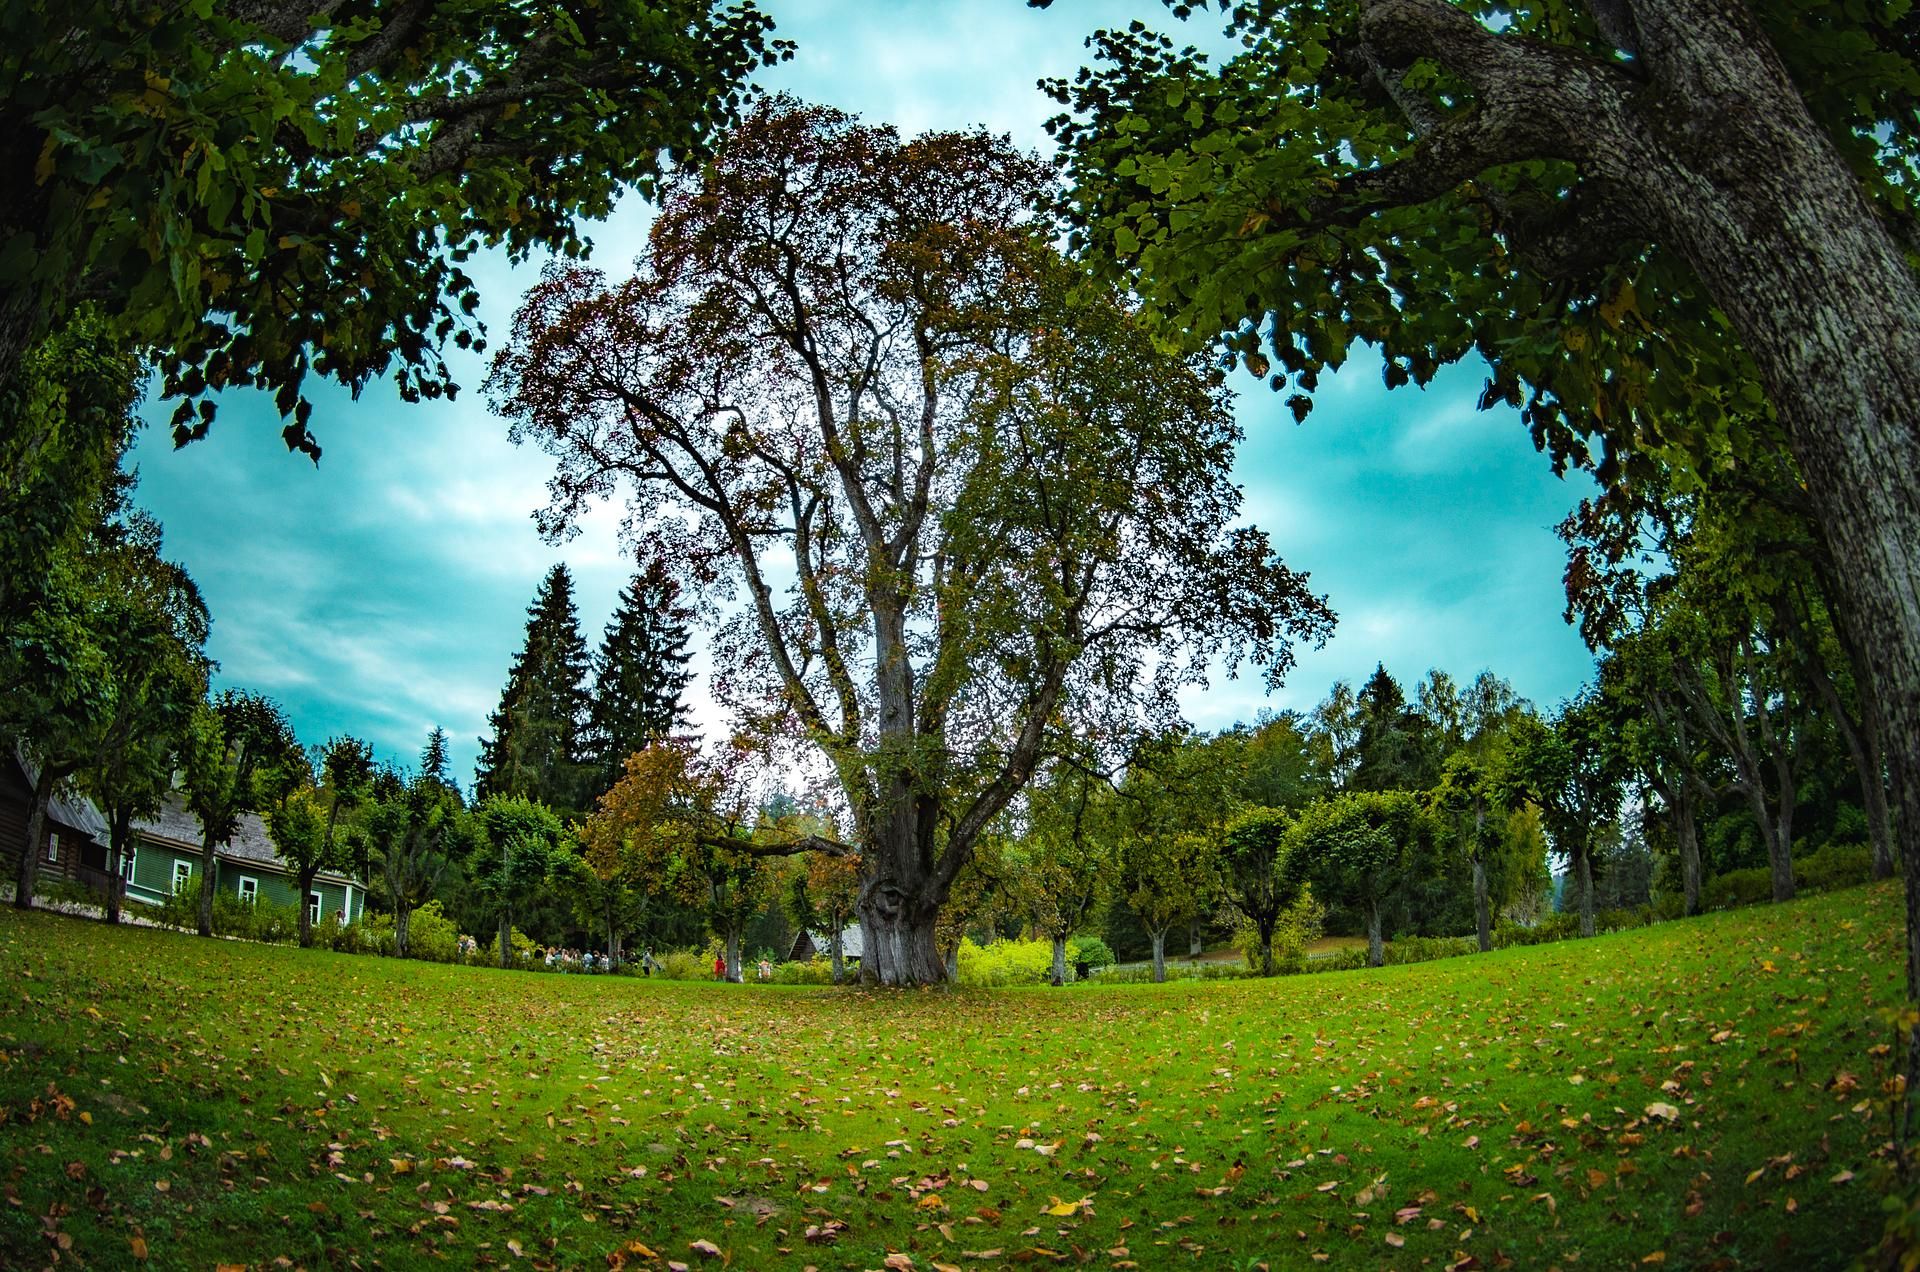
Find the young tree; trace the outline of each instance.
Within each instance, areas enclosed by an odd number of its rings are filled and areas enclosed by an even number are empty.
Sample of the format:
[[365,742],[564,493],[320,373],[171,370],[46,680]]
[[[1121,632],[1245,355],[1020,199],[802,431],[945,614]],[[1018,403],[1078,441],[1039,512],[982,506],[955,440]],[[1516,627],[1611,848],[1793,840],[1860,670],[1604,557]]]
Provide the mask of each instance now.
[[460,808],[452,792],[443,783],[421,774],[410,781],[392,769],[383,769],[374,776],[362,817],[362,828],[394,914],[396,955],[405,959],[410,953],[410,921],[413,910],[432,898],[450,863],[450,847],[457,833]]
[[1478,948],[1484,954],[1492,949],[1492,911],[1488,875],[1489,860],[1498,848],[1498,829],[1504,826],[1503,778],[1471,752],[1463,749],[1451,754],[1443,768],[1440,781],[1427,795],[1428,805],[1434,815],[1453,825],[1461,850],[1471,865]]
[[561,534],[599,497],[629,491],[629,530],[708,596],[742,602],[721,624],[717,689],[753,731],[799,737],[823,754],[843,789],[862,863],[863,968],[888,985],[941,981],[937,914],[980,836],[1041,766],[1080,736],[1120,740],[1148,718],[1173,716],[1177,686],[1203,676],[1215,652],[1281,674],[1293,639],[1322,637],[1332,617],[1240,515],[1229,466],[1236,430],[1222,400],[1196,368],[1158,351],[1115,295],[1093,288],[1053,250],[1026,211],[1049,186],[1049,166],[981,134],[931,134],[909,141],[836,112],[777,99],[757,105],[711,166],[673,181],[635,278],[612,288],[590,271],[555,268],[529,296],[489,384],[517,439],[536,439],[559,463],[545,528]]
[[585,806],[589,767],[583,737],[588,715],[586,684],[588,659],[573,600],[571,573],[564,564],[555,564],[545,576],[530,607],[524,644],[511,666],[498,708],[489,716],[490,737],[482,739],[475,791],[481,800],[493,795],[522,796],[568,811]]
[[1515,728],[1506,771],[1506,788],[1510,802],[1528,801],[1538,808],[1556,853],[1567,862],[1577,897],[1582,937],[1595,934],[1591,852],[1596,832],[1616,818],[1621,796],[1620,760],[1597,695],[1591,691],[1564,704],[1551,722],[1524,717]]
[[514,910],[566,865],[566,829],[558,817],[545,805],[524,797],[494,794],[483,798],[470,815],[477,835],[475,880],[498,912],[499,964],[504,969],[511,965],[511,936]]
[[685,721],[686,709],[680,698],[693,678],[686,668],[693,610],[680,599],[680,585],[659,559],[650,557],[621,593],[594,664],[594,685],[589,701],[585,747],[596,767],[595,796],[613,784],[622,774],[626,757],[653,741],[679,733]]
[[790,901],[793,920],[800,928],[824,931],[828,936],[828,951],[832,982],[839,985],[844,977],[844,931],[855,912],[858,896],[859,858],[809,854],[804,869],[793,876]]
[[1252,808],[1227,821],[1220,843],[1221,874],[1224,894],[1254,927],[1259,943],[1262,976],[1274,974],[1273,939],[1280,916],[1300,897],[1299,877],[1288,866],[1290,813],[1276,809]]
[[1350,907],[1364,915],[1368,936],[1368,964],[1375,967],[1383,965],[1385,926],[1407,886],[1405,865],[1417,839],[1429,833],[1417,797],[1409,791],[1353,791],[1311,804],[1287,828],[1287,873],[1311,886],[1316,899]]
[[278,856],[294,870],[299,898],[298,939],[302,949],[312,945],[312,925],[310,909],[305,901],[319,872],[340,866],[338,842],[331,833],[329,799],[310,784],[301,784],[268,810],[265,819],[270,838]]
[[1110,789],[1099,779],[1079,769],[1058,768],[1027,788],[1024,833],[1014,846],[1013,885],[1036,932],[1052,941],[1052,985],[1059,988],[1069,980],[1066,959],[1067,940],[1090,920],[1110,897],[1119,863],[1120,838]]
[[747,76],[791,51],[752,4],[722,7],[707,0],[567,0],[547,5],[446,5],[407,0],[292,0],[131,8],[111,0],[17,0],[0,11],[0,135],[8,138],[0,213],[0,394],[15,381],[23,354],[88,297],[138,345],[161,350],[165,393],[182,398],[175,437],[197,436],[214,414],[210,394],[237,385],[273,391],[289,445],[317,454],[302,393],[309,372],[358,389],[391,366],[408,400],[457,390],[439,351],[451,335],[461,347],[478,344],[476,283],[461,266],[482,245],[523,260],[538,248],[576,257],[588,249],[579,226],[604,216],[624,190],[650,193],[668,161],[702,155],[743,101]]
[[1235,787],[1252,788],[1279,801],[1299,786],[1305,765],[1305,741],[1289,716],[1278,716],[1245,735],[1237,732],[1213,740],[1189,735],[1144,752],[1120,784],[1118,814],[1122,838],[1119,889],[1140,919],[1152,943],[1153,977],[1156,983],[1165,981],[1165,943],[1169,930],[1194,922],[1215,901],[1220,889],[1220,830],[1235,802]]
[[281,707],[265,697],[228,688],[196,711],[183,760],[182,785],[186,803],[201,824],[203,837],[200,878],[199,935],[212,937],[212,911],[218,848],[229,841],[243,815],[271,805],[274,786],[284,782],[286,773],[304,765],[304,757]]

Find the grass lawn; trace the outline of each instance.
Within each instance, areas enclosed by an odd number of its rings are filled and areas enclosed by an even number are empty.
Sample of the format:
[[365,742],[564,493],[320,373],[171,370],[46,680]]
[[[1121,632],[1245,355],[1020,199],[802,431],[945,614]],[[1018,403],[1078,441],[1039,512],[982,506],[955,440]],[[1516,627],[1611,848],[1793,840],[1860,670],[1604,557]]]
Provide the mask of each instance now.
[[116,1266],[510,1264],[600,1267],[869,1268],[1080,1264],[1096,1268],[1365,1267],[1841,1266],[1877,1235],[1890,1028],[1879,1013],[1901,997],[1900,894],[1885,885],[1602,938],[1445,962],[1266,981],[967,992],[889,993],[516,974],[250,945],[43,915],[0,914],[0,964],[10,993],[0,1012],[0,1264]]

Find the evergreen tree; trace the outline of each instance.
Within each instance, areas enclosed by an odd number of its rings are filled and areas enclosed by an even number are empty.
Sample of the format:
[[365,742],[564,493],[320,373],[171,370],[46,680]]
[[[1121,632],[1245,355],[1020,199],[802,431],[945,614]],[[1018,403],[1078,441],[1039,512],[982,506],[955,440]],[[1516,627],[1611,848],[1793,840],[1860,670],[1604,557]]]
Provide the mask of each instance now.
[[449,741],[444,729],[436,724],[431,731],[422,751],[420,761],[420,776],[424,779],[436,781],[459,799],[459,791],[452,778],[450,766]]
[[648,561],[621,593],[616,613],[606,629],[595,667],[595,683],[590,708],[590,748],[596,768],[596,795],[612,786],[620,777],[627,756],[681,729],[686,712],[680,696],[692,678],[688,670],[691,609],[680,602],[680,586],[656,557]]
[[1357,695],[1358,761],[1351,784],[1356,791],[1382,791],[1398,789],[1425,789],[1438,778],[1435,739],[1431,724],[1419,711],[1408,706],[1402,687],[1379,665]]
[[588,714],[585,686],[589,658],[577,622],[571,574],[563,564],[557,564],[547,573],[529,609],[525,645],[511,666],[498,708],[488,716],[492,736],[482,739],[477,773],[477,796],[525,796],[561,810],[578,811],[583,807],[587,772],[583,743]]

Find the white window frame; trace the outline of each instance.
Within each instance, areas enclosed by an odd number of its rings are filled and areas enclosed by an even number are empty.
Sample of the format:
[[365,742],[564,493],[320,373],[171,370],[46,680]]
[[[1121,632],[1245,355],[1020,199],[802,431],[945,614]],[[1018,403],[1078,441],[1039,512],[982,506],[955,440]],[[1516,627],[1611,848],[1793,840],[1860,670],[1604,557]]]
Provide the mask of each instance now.
[[308,892],[308,911],[311,924],[316,925],[320,924],[324,900],[323,894],[317,890]]
[[138,850],[130,844],[123,853],[121,864],[121,874],[124,881],[132,884],[135,874],[135,860]]
[[172,883],[172,892],[177,893],[184,890],[191,882],[194,872],[192,862],[178,859],[173,862]]
[[240,900],[248,904],[253,904],[257,902],[258,888],[258,881],[255,877],[243,875],[238,877],[237,892]]
[[49,829],[47,833],[46,861],[50,863],[58,863],[60,859],[58,835],[57,831]]

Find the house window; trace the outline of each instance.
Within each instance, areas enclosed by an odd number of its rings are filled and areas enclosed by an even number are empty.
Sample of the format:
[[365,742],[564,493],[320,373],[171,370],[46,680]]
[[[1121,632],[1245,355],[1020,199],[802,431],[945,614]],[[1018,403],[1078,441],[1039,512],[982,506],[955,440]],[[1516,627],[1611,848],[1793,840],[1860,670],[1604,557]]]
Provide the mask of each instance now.
[[51,863],[57,863],[59,859],[59,848],[57,832],[49,832],[47,837],[46,852],[46,860]]
[[308,893],[308,910],[310,923],[317,924],[321,921],[321,916],[323,900],[321,894],[317,891]]
[[246,876],[240,876],[238,882],[238,893],[241,900],[246,903],[251,904],[257,900],[257,879]]
[[178,893],[190,885],[193,871],[192,862],[176,860],[173,866],[173,890]]
[[134,880],[136,848],[129,846],[123,854],[120,865],[122,878],[130,883]]

